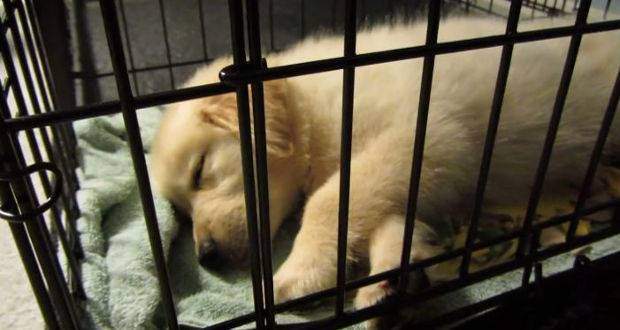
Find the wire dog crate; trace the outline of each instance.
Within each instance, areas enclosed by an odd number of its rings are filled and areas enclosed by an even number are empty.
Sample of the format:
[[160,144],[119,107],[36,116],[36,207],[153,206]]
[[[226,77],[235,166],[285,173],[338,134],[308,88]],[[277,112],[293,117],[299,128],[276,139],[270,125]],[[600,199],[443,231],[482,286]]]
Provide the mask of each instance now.
[[[582,37],[586,34],[620,29],[620,20],[588,22],[591,0],[582,0],[573,7],[565,1],[508,1],[506,14],[495,12],[499,1],[484,8],[476,1],[430,1],[422,7],[428,13],[425,45],[361,54],[356,53],[356,36],[359,19],[370,6],[368,1],[333,1],[333,15],[324,24],[335,29],[343,27],[345,39],[342,57],[274,67],[269,67],[263,60],[263,42],[272,50],[280,48],[274,32],[274,1],[228,0],[230,43],[234,64],[221,70],[221,82],[189,88],[174,89],[184,76],[176,71],[180,67],[191,67],[212,59],[207,47],[203,1],[198,0],[202,58],[174,63],[163,1],[158,1],[164,42],[165,63],[137,68],[123,1],[100,0],[98,4],[112,67],[110,71],[97,71],[91,59],[81,58],[81,70],[71,71],[69,43],[63,36],[69,28],[62,1],[3,0],[0,43],[3,65],[0,135],[0,197],[1,202],[0,217],[8,223],[45,322],[49,328],[80,328],[79,301],[86,298],[80,275],[81,248],[76,223],[80,211],[75,197],[80,185],[74,170],[78,164],[75,156],[76,140],[70,122],[119,112],[123,115],[161,293],[161,303],[169,329],[183,327],[178,321],[149,181],[136,111],[148,107],[232,92],[236,93],[243,167],[246,210],[251,257],[254,312],[209,326],[215,330],[254,324],[258,328],[331,328],[342,327],[385,314],[394,309],[423,301],[516,269],[523,269],[523,287],[426,321],[426,326],[447,323],[488,309],[529,290],[531,273],[540,261],[620,233],[620,201],[614,199],[591,207],[585,204],[620,98],[620,74],[616,80],[574,211],[542,223],[534,223],[535,216]],[[267,178],[263,82],[335,70],[343,70],[340,197],[338,227],[338,271],[336,287],[280,304],[274,304]],[[415,136],[412,147],[412,168],[401,266],[397,269],[346,282],[345,265],[355,72],[355,67],[423,57],[423,70]],[[501,47],[502,51],[471,218],[464,247],[415,263],[409,261],[424,147],[435,56],[490,47]],[[532,187],[523,227],[515,232],[484,241],[477,240],[477,229],[514,46],[518,44],[568,36],[570,43],[542,152]],[[439,43],[437,39],[443,5],[494,13],[507,18],[505,34]],[[413,294],[405,293],[404,286],[410,273],[454,258],[462,258],[458,278]],[[387,279],[399,279],[399,295],[377,305],[354,311],[345,310],[345,295],[349,292]],[[327,297],[336,297],[334,316],[325,319],[297,324],[276,324],[275,314]],[[552,15],[577,10],[574,25],[521,32],[517,30],[520,14],[525,7]],[[513,239],[518,240],[517,256],[512,260],[474,272],[469,270],[472,254],[476,251]],[[614,222],[609,228],[584,236],[575,235],[580,218],[604,209],[615,209]],[[569,224],[566,242],[542,249],[539,244],[541,231],[559,224]],[[163,71],[170,83],[167,87],[143,88],[140,73]],[[98,5],[91,1],[74,1],[73,16],[77,27],[85,26],[84,7]],[[118,94],[107,99],[96,92],[107,87],[101,80],[112,78]],[[86,31],[77,28],[77,49],[88,51]],[[306,35],[307,17],[301,0],[299,38]],[[68,267],[65,275],[56,256],[58,249],[66,255]],[[267,12],[269,31],[261,30],[259,13]],[[254,126],[251,130],[250,108],[253,112]],[[80,88],[76,102],[76,82]]]

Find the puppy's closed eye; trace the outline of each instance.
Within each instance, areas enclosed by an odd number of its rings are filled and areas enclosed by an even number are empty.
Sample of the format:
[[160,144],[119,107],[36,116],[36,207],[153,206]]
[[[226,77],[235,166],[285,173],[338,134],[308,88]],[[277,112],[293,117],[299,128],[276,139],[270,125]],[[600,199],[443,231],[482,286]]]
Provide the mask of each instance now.
[[204,165],[205,158],[205,154],[203,154],[200,158],[198,163],[196,165],[194,172],[193,171],[191,186],[193,190],[195,190],[199,189],[201,184],[202,178],[202,173]]

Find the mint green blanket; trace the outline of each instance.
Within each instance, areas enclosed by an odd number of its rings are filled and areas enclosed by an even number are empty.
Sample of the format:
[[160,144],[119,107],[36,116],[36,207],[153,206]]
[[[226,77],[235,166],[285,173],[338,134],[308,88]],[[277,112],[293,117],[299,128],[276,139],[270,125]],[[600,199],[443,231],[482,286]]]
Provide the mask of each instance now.
[[[82,270],[85,288],[88,298],[84,305],[85,310],[84,321],[87,328],[114,328],[118,329],[161,328],[165,321],[161,307],[156,275],[125,132],[121,115],[78,121],[74,125],[78,141],[78,149],[81,165],[78,171],[81,187],[78,193],[78,199],[82,214],[78,222],[78,228],[85,255]],[[182,224],[175,218],[170,204],[155,193],[155,203],[162,240],[166,253],[180,322],[190,325],[203,326],[253,312],[251,281],[247,270],[212,272],[199,267],[193,252],[190,225]],[[139,111],[140,126],[148,163],[148,152],[161,115],[160,109],[148,109]],[[276,245],[275,260],[280,261],[289,249],[291,240],[280,240],[283,244]],[[283,322],[302,321],[304,317],[297,315],[284,314],[279,320]],[[289,226],[280,234],[285,237],[294,237],[294,225]]]
[[[160,302],[156,273],[150,247],[121,115],[77,121],[74,125],[78,141],[81,165],[78,171],[81,187],[78,193],[78,199],[82,214],[77,224],[85,254],[82,270],[87,299],[82,305],[84,327],[95,329],[141,329],[164,328],[165,321]],[[155,202],[163,245],[167,256],[173,291],[180,322],[187,325],[204,326],[253,312],[251,283],[248,271],[207,271],[197,264],[193,251],[190,225],[177,222],[169,203],[155,194]],[[416,308],[416,313],[431,313],[453,308],[505,291],[520,284],[517,271]],[[161,116],[160,109],[145,109],[138,112],[147,161],[149,149]],[[295,221],[288,221],[274,241],[274,259],[277,266],[288,253],[296,229]],[[279,322],[297,322],[316,317],[330,315],[332,303],[327,303],[321,308],[315,307],[277,316]],[[601,243],[591,251],[595,256],[603,255],[620,248],[619,238]],[[563,256],[549,263],[545,270],[552,272],[567,268],[571,263],[571,256]]]

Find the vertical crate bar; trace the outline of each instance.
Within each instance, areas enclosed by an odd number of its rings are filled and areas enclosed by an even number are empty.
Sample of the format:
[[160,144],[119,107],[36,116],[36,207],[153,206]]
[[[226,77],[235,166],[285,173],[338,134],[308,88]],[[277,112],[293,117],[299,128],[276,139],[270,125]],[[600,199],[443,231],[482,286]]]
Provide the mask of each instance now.
[[273,1],[275,0],[268,0],[268,4],[269,28],[269,39],[270,51],[275,51],[274,27],[274,8]]
[[[249,109],[249,98],[247,85],[244,84],[236,86],[236,94],[240,139],[243,171],[244,177],[244,191],[246,210],[248,237],[250,246],[251,268],[252,285],[253,289],[254,310],[256,317],[256,326],[260,329],[264,328],[263,291],[261,276],[261,263],[259,253],[259,234],[257,213],[256,206],[255,184],[251,132],[251,125]],[[229,0],[228,2],[231,27],[231,31],[233,58],[235,66],[242,66],[246,64],[246,57],[244,41],[243,23],[243,9],[241,0]]]
[[36,260],[22,224],[10,223],[9,224],[12,236],[16,244],[19,255],[24,267],[37,302],[37,304],[42,314],[45,324],[51,329],[59,329],[60,326],[56,318],[54,308],[51,302],[50,296],[46,290],[44,281],[36,263]]
[[[349,205],[350,181],[351,153],[354,100],[355,67],[348,67],[343,70],[342,118],[340,161],[340,177],[338,223],[337,268],[337,291],[335,311],[336,316],[342,315],[344,309],[345,295],[346,268],[347,252],[347,240]],[[345,0],[345,22],[344,57],[351,57],[355,55],[356,51],[356,38],[357,26],[356,22],[357,6],[357,0]]]
[[[78,322],[74,303],[70,294],[53,246],[51,242],[51,238],[43,216],[40,214],[28,219],[25,223],[26,230],[33,247],[48,288],[51,301],[58,316],[61,328],[72,329],[78,329]],[[10,135],[5,127],[4,118],[9,118],[10,112],[6,100],[2,97],[0,104],[2,119],[0,123],[0,146],[3,150],[3,170],[12,171],[25,168],[25,161],[16,135]],[[25,177],[11,184],[11,189],[13,204],[17,206],[22,214],[33,210],[37,204],[36,194],[30,177]]]
[[[69,242],[73,253],[78,258],[82,255],[82,251],[75,223],[79,213],[75,191],[77,191],[77,178],[68,158],[60,150],[67,150],[71,147],[65,138],[62,125],[51,125],[53,143],[56,147],[56,157],[61,165],[64,175],[66,191],[64,197],[70,203],[69,207],[65,209],[68,225],[70,230],[69,235]],[[32,60],[35,77],[39,92],[43,101],[43,106],[46,113],[52,111],[52,99],[51,90],[46,83],[49,79],[43,80],[43,73],[45,65],[43,58],[45,54],[39,43],[35,48],[36,39],[34,16],[27,15],[22,2],[15,3],[23,29],[29,56]]]
[[121,17],[120,15],[122,26],[123,35],[127,45],[127,55],[130,67],[129,68],[131,71],[132,79],[137,96],[141,93],[139,88],[135,64],[133,56],[133,49],[131,45],[131,41],[129,33],[128,22],[126,16],[126,10],[124,4],[125,0],[119,0],[119,6]]
[[614,85],[607,109],[606,110],[596,142],[590,158],[589,164],[582,184],[574,210],[575,216],[571,220],[569,228],[566,234],[566,240],[570,241],[574,238],[580,219],[579,215],[584,206],[589,194],[592,183],[594,180],[598,165],[601,158],[607,137],[610,131],[619,101],[620,95],[620,71],[619,69]]
[[[261,240],[260,247],[263,275],[266,326],[271,329],[275,326],[273,280],[271,233],[269,205],[268,164],[266,142],[264,95],[263,82],[251,83],[252,103],[254,126],[256,161],[257,191]],[[246,0],[246,7],[250,64],[255,68],[263,67],[260,37],[259,10],[256,0]]]
[[302,39],[305,38],[306,34],[306,26],[305,7],[306,7],[305,2],[304,0],[300,0],[300,36]]
[[208,52],[207,40],[206,38],[204,13],[203,4],[203,0],[197,0],[198,7],[201,32],[201,37],[203,52],[203,60],[206,61],[209,59]]
[[[56,329],[60,327],[54,311],[54,308],[35,258],[23,224],[9,221],[7,223],[9,227],[28,278],[43,318],[47,326],[52,329]],[[0,204],[5,212],[17,213],[17,206],[11,196],[11,189],[9,183],[0,179]],[[0,159],[8,159],[10,156],[3,154],[9,151],[0,147]],[[4,170],[4,163],[0,169]]]
[[[16,69],[10,53],[5,52],[4,44],[2,47],[5,58],[5,65],[11,79],[12,77],[14,94],[20,115],[28,115],[27,111],[26,100],[30,101],[31,107],[36,115],[41,113],[40,105],[30,73],[30,69],[15,17],[15,7],[7,0],[1,0],[4,6],[16,53],[17,59],[23,73],[23,80],[25,83],[28,99],[19,87],[19,81]],[[55,207],[50,210],[51,218],[58,231],[58,237],[67,258],[71,277],[72,291],[79,296],[84,296],[84,291],[81,284],[81,279],[77,262],[72,249],[69,243],[69,238],[62,222],[62,217]],[[58,158],[54,153],[47,130],[41,127],[40,133],[44,151],[49,159],[55,162],[60,162]],[[47,174],[40,172],[43,189],[46,195],[51,195],[51,182]],[[43,161],[35,139],[35,147],[32,151],[36,162]],[[71,213],[67,198],[63,197],[62,200],[67,216]],[[76,232],[72,222],[67,221],[71,231]],[[33,64],[36,59],[32,58]],[[33,68],[33,73],[36,69],[37,68]]]
[[[33,19],[26,15],[23,2],[16,2],[15,5],[21,21],[29,57],[32,59],[33,66],[33,70],[39,93],[41,96],[44,111],[49,112],[52,110],[51,99],[47,86],[43,79],[42,69],[44,65],[42,58],[42,49],[35,46],[35,37],[32,31],[35,29]],[[58,156],[58,161],[60,162],[66,177],[67,184],[70,188],[74,187],[73,179],[75,175],[66,157]],[[61,140],[63,133],[58,125],[51,125],[52,134],[52,139],[55,145],[62,147],[65,142]],[[69,192],[68,197],[75,204],[75,195]]]
[[104,24],[110,56],[112,61],[122,112],[138,186],[151,248],[155,263],[162,301],[168,327],[172,329],[177,329],[178,325],[170,281],[157,220],[145,157],[136,112],[136,108],[129,81],[118,23],[116,8],[114,1],[100,0],[99,2]]
[[[528,238],[531,234],[531,230],[533,221],[541,195],[544,182],[555,140],[559,126],[564,106],[568,92],[582,37],[582,33],[576,30],[571,38],[568,52],[557,93],[542,152],[531,191],[525,216],[521,234],[518,241],[517,254],[519,258],[524,256]],[[582,26],[586,24],[588,14],[591,2],[591,0],[582,0],[577,15],[575,23],[576,27]]]
[[[465,247],[466,251],[463,257],[460,268],[460,276],[463,277],[467,275],[473,247],[477,234],[479,218],[481,214],[484,195],[491,163],[496,136],[500,119],[503,100],[506,88],[514,44],[508,43],[503,46],[490,115],[487,130],[477,184],[474,204],[466,238]],[[512,35],[517,32],[517,28],[522,2],[521,0],[513,0],[510,6],[508,19],[505,34]]]
[[[72,109],[76,104],[75,86],[71,72],[72,63],[71,44],[66,32],[70,26],[64,0],[23,0],[26,4],[30,19],[36,29],[35,33],[37,46],[41,53],[45,64],[45,78],[52,96],[55,109]],[[70,123],[62,123],[61,128],[63,141],[70,149],[75,149],[77,144],[74,132]],[[67,155],[67,159],[74,169],[77,165],[77,157],[73,155]],[[76,175],[73,175],[75,188],[79,186]],[[74,204],[73,208],[78,209]]]
[[536,229],[533,234],[532,241],[529,247],[529,252],[525,256],[526,260],[525,264],[523,268],[522,283],[521,282],[522,287],[528,287],[533,267],[534,265],[534,255],[537,253],[540,246],[540,239],[541,231],[540,229]]
[[[416,210],[422,166],[424,147],[431,93],[435,55],[431,54],[424,57],[421,86],[414,142],[413,154],[406,214],[406,221],[404,230],[403,247],[401,258],[399,285],[399,293],[404,294],[407,288],[409,271],[408,268],[410,261]],[[428,20],[425,46],[432,46],[436,44],[439,26],[441,3],[440,1],[430,1],[428,11]]]
[[[57,83],[52,77],[51,61],[48,54],[47,47],[42,41],[42,36],[41,27],[31,1],[26,0],[25,3],[27,15],[27,20],[32,26],[32,31],[37,50],[40,55],[41,65],[44,77],[44,81],[51,100],[52,106],[56,109],[63,107],[64,102],[61,104]],[[80,211],[77,202],[76,193],[79,188],[79,183],[74,169],[75,165],[73,157],[63,155],[67,162],[68,170],[66,174],[67,179],[70,184],[68,188],[72,197],[72,203],[71,207],[73,219],[69,219],[69,221],[74,221],[79,217]],[[68,149],[75,149],[75,139],[73,135],[73,130],[69,124],[57,124],[58,134],[61,148]],[[76,233],[73,243],[73,250],[77,258],[83,257],[83,252]]]
[[170,53],[169,37],[167,29],[167,25],[165,15],[165,10],[163,1],[159,0],[159,9],[162,26],[163,32],[165,49],[167,62],[167,66],[172,89],[175,89],[175,81],[173,72],[172,68],[171,51]]

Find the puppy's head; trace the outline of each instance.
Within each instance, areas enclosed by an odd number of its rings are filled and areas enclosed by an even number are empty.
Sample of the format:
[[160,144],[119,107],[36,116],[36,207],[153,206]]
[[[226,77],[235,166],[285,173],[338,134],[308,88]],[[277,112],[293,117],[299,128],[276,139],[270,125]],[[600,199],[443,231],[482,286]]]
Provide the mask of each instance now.
[[[244,262],[248,253],[248,242],[244,195],[244,187],[238,125],[236,95],[231,93],[173,104],[165,113],[154,143],[152,155],[152,173],[156,187],[161,193],[192,219],[196,253],[202,265],[224,262],[239,264]],[[275,158],[285,158],[291,154],[293,148],[283,106],[282,81],[264,83],[266,128],[268,156],[271,160]],[[198,72],[189,85],[203,84],[215,80],[215,70],[208,68]],[[279,223],[272,223],[276,228]]]

